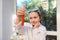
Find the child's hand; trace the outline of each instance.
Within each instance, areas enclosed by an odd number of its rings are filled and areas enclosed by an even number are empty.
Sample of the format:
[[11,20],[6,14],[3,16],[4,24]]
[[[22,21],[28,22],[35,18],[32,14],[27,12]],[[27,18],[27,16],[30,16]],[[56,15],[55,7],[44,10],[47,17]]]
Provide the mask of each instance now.
[[33,28],[38,28],[40,25],[40,23],[35,23],[37,24],[33,25]]
[[16,29],[20,28],[19,27],[22,23],[22,15],[24,15],[26,10],[26,7],[22,7],[24,8],[20,8],[17,12],[17,18],[16,18],[14,23],[15,25],[14,24],[15,28]]
[[26,7],[24,7],[20,8],[17,12],[17,15],[24,15],[26,11]]

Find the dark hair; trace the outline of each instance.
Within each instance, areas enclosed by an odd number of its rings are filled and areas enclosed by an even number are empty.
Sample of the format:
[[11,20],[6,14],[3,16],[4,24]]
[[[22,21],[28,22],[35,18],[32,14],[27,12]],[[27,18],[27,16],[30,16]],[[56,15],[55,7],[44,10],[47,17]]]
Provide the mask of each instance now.
[[[37,12],[38,15],[41,20],[41,11],[38,9],[32,9],[34,10],[30,10],[29,13],[33,12]],[[40,22],[41,22],[41,21],[40,20]]]

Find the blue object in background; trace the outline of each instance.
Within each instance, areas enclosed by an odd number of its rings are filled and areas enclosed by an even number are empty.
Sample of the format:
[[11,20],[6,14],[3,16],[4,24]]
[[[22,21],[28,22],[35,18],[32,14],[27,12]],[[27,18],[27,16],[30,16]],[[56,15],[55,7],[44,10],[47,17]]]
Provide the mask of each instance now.
[[17,8],[21,8],[23,5],[24,7],[23,3],[26,2],[28,3],[32,0],[17,0]]

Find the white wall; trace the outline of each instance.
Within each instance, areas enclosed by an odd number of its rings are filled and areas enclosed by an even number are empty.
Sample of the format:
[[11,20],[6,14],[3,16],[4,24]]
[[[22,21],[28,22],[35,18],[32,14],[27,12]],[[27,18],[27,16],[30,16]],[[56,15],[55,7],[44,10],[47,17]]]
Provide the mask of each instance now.
[[2,13],[2,22],[3,20],[2,25],[3,29],[2,34],[3,32],[3,36],[2,40],[9,40],[10,36],[12,33],[12,14],[14,14],[14,0],[3,0],[2,9],[3,10]]
[[0,40],[2,40],[2,0],[0,0]]
[[57,40],[60,40],[60,0],[57,0]]

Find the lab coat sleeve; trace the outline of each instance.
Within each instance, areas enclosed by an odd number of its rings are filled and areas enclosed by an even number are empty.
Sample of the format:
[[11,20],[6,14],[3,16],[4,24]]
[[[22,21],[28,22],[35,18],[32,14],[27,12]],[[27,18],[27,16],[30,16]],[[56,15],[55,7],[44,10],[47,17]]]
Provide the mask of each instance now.
[[42,29],[44,30],[41,30],[40,40],[46,40],[46,28]]

